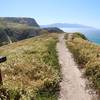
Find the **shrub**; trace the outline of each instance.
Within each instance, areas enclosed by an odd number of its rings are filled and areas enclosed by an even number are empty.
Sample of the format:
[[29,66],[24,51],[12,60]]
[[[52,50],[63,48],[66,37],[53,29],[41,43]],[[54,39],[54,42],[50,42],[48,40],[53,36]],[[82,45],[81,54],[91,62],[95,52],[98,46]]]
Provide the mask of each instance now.
[[87,40],[87,39],[82,33],[76,32],[74,34],[73,32],[73,37],[75,38],[78,37],[76,38],[81,38],[85,40]]
[[94,83],[94,87],[100,90],[100,61],[98,60],[94,60],[96,61],[91,61],[86,64],[86,70],[85,74],[88,76],[89,80],[90,80]]

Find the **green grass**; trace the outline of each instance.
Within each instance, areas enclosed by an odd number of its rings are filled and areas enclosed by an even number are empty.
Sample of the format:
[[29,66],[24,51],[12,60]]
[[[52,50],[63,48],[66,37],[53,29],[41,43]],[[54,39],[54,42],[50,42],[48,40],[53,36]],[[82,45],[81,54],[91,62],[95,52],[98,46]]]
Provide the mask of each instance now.
[[81,38],[85,40],[87,40],[87,38],[82,34],[78,32],[74,32],[76,33],[73,33],[73,38]]
[[0,48],[0,55],[8,56],[7,57],[7,61],[4,63],[0,64],[1,70],[2,68],[3,83],[3,87],[1,87],[1,89],[0,93],[2,94],[2,90],[5,91],[6,96],[5,97],[9,96],[10,100],[14,100],[16,98],[19,100],[18,98],[20,98],[20,100],[57,100],[58,93],[59,89],[60,73],[59,67],[57,54],[56,49],[56,44],[58,40],[58,38],[57,34],[46,34],[39,36],[29,39],[24,40],[19,42],[14,43],[10,45],[4,46]]
[[92,86],[92,88],[95,88],[99,94],[100,96],[100,46],[98,45],[93,44],[88,41],[83,35],[78,33],[79,34],[75,33],[73,34],[73,38],[69,41],[66,42],[67,45],[73,54],[75,59],[80,66],[80,67],[85,69],[85,74],[90,81],[90,83]]

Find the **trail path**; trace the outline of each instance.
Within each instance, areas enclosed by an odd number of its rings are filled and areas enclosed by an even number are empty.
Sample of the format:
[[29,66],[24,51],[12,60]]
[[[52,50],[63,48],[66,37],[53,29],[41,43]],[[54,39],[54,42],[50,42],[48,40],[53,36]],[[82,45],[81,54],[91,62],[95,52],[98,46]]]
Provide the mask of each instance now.
[[66,46],[64,38],[64,34],[60,34],[59,37],[59,41],[57,45],[58,56],[59,58],[59,62],[61,65],[62,78],[63,78],[61,83],[60,84],[61,88],[59,100],[92,100],[92,96],[88,94],[88,93],[85,89],[85,81],[82,77],[82,75],[78,68],[78,67],[75,63],[73,58],[72,58],[71,54]]

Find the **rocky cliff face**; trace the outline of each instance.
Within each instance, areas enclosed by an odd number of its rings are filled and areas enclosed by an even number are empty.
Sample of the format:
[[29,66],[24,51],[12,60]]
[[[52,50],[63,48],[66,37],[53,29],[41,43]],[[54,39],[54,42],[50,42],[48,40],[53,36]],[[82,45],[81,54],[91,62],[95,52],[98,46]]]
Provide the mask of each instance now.
[[14,23],[25,24],[31,26],[39,27],[39,26],[35,20],[36,19],[30,18],[21,17],[23,18],[19,17],[20,18],[15,17],[0,17],[0,21],[4,21],[10,23]]
[[41,29],[14,29],[7,28],[3,29],[0,29],[0,45],[4,45],[5,44],[11,43],[11,41],[14,42],[18,41],[29,38],[36,36],[40,34]]
[[1,17],[0,20],[0,45],[2,45],[7,44],[12,42],[10,41],[14,42],[25,39],[35,36],[40,34],[40,30],[41,31],[39,26],[35,20],[31,18],[23,18],[9,17]]

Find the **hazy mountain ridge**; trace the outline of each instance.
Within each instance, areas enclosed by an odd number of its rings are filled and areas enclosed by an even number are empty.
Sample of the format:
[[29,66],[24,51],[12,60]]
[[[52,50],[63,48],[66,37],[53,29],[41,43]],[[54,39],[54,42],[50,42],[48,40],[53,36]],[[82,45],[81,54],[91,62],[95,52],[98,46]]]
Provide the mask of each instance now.
[[83,25],[79,24],[75,24],[65,23],[56,23],[47,25],[42,25],[40,26],[44,28],[47,27],[52,27],[65,28],[92,28],[94,27]]

